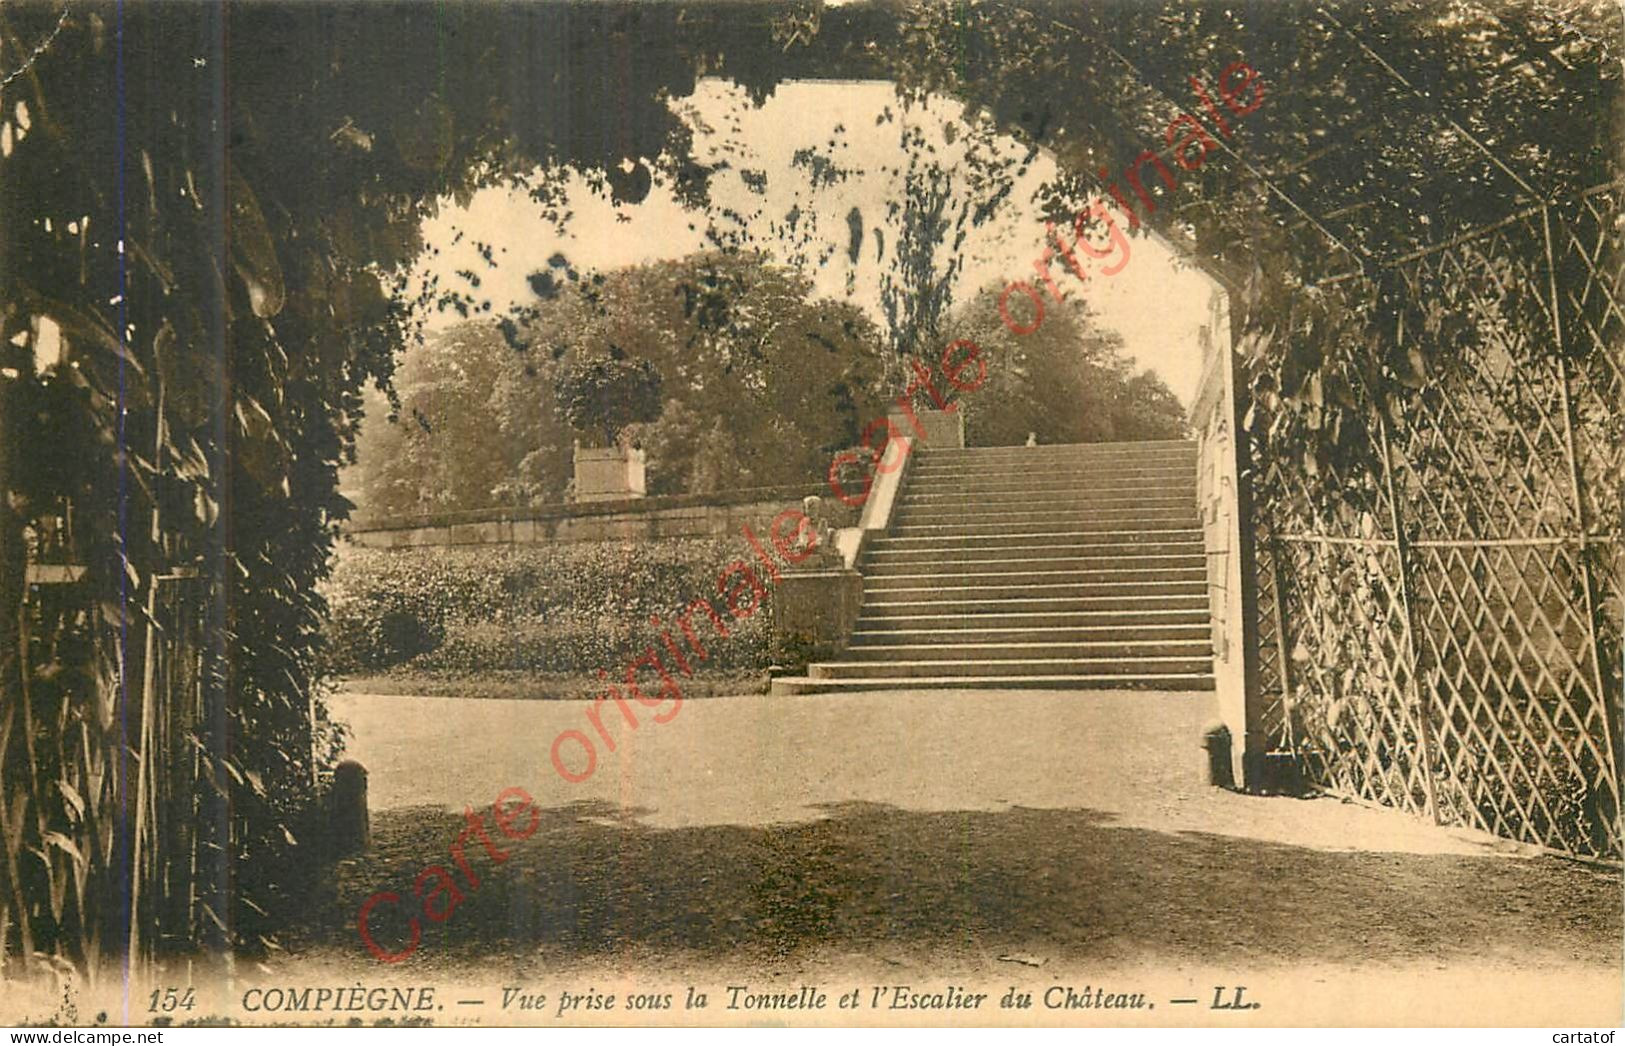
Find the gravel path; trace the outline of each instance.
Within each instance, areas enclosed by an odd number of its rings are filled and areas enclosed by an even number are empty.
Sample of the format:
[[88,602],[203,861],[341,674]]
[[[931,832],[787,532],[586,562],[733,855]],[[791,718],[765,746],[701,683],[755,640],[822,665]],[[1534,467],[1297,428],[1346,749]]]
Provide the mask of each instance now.
[[421,949],[391,971],[411,976],[495,970],[521,977],[565,969],[746,969],[799,977],[861,969],[1000,979],[1037,971],[1232,968],[1335,979],[1351,971],[1403,979],[1419,971],[1517,970],[1524,983],[1613,988],[1588,1002],[1618,1014],[1622,922],[1619,872],[1528,854],[1468,833],[1445,832],[1403,816],[1326,799],[1252,798],[1204,787],[1196,739],[1212,712],[1209,694],[893,693],[792,698],[747,697],[689,701],[668,724],[646,719],[580,785],[563,782],[548,765],[548,746],[560,730],[585,727],[586,704],[344,695],[335,711],[355,728],[350,752],[370,767],[375,846],[365,857],[343,864],[333,895],[291,944],[306,959],[355,957],[355,907],[377,889],[408,893],[419,868],[445,863],[465,805],[483,811],[504,788],[523,787],[540,806],[540,828],[498,864],[470,849],[481,884],[444,924],[426,924]]

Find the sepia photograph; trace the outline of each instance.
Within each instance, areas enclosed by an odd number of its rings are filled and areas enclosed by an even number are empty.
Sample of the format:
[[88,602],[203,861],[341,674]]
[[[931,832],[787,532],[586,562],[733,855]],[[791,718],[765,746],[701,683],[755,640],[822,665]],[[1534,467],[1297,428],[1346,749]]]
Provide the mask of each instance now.
[[1156,1028],[1180,1039],[1285,1028],[1548,1029],[1531,1042],[1608,1043],[1625,1020],[1625,8],[1609,0],[9,0],[0,4],[0,1020],[15,1042],[145,1044],[271,1027],[499,1034],[498,1028]]

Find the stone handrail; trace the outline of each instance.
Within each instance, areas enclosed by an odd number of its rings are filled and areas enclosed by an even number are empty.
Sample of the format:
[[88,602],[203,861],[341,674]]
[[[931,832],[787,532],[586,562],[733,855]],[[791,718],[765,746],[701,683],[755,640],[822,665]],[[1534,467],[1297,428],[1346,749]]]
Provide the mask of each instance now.
[[837,530],[837,544],[848,568],[855,568],[871,535],[884,532],[890,524],[913,448],[913,437],[899,436],[889,441],[880,465],[887,466],[895,462],[896,467],[887,472],[877,467],[873,484],[868,493],[858,525]]

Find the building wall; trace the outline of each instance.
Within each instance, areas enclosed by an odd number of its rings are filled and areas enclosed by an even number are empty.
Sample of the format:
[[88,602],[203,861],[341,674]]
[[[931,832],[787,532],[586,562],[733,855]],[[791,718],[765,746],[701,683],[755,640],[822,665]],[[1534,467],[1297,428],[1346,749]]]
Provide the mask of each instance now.
[[1235,427],[1235,403],[1227,299],[1216,285],[1210,298],[1208,322],[1202,332],[1204,371],[1190,418],[1199,443],[1199,503],[1207,559],[1209,607],[1211,616],[1216,700],[1220,717],[1231,733],[1234,780],[1249,787],[1256,786],[1264,744],[1257,708],[1256,681],[1249,679],[1249,662],[1253,655],[1247,619],[1251,608],[1244,587],[1244,551]]

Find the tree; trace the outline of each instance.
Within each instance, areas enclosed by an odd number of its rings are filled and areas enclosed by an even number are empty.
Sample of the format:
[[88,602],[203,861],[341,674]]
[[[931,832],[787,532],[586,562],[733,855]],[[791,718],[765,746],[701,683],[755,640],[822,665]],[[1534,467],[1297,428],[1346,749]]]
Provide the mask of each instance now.
[[375,518],[526,504],[547,494],[561,495],[569,473],[568,457],[556,474],[526,459],[542,442],[568,447],[569,429],[554,415],[550,365],[539,369],[507,344],[496,325],[488,321],[468,321],[441,332],[402,354],[394,380],[395,404],[379,392],[367,396],[367,415],[358,433],[356,463],[342,478],[360,508]]
[[[900,145],[907,157],[900,200],[888,206],[886,217],[894,246],[880,275],[880,298],[891,346],[899,355],[924,355],[946,340],[943,321],[954,303],[958,280],[966,262],[964,250],[970,230],[991,221],[1006,204],[1014,180],[1022,174],[1035,154],[1000,136],[992,123],[969,114],[966,120],[942,120],[939,126],[942,145],[931,142],[919,126],[902,126]],[[881,229],[874,230],[877,243],[885,244]]]
[[1113,422],[1117,438],[1121,440],[1161,440],[1186,438],[1188,431],[1186,412],[1174,394],[1156,374],[1148,370],[1127,379],[1120,390],[1113,415]]
[[587,356],[566,364],[556,379],[556,404],[561,416],[575,428],[601,436],[605,447],[617,446],[626,428],[634,424],[652,422],[660,416],[662,405],[660,397],[662,381],[652,362],[646,359],[630,360],[616,347],[611,344],[608,354]]
[[1078,301],[1050,305],[1043,325],[1024,337],[1010,333],[998,312],[999,287],[991,286],[974,297],[950,319],[956,337],[975,342],[987,367],[987,381],[973,392],[953,393],[966,416],[967,440],[975,445],[1018,445],[1034,433],[1042,443],[1062,443],[1177,438],[1185,432],[1184,410],[1163,382],[1149,370],[1134,376],[1119,335],[1098,328],[1086,306]]
[[814,297],[809,278],[756,252],[712,252],[585,277],[565,277],[568,290],[533,306],[514,339],[538,364],[592,354],[594,345],[613,344],[629,359],[648,361],[661,376],[665,408],[658,419],[632,426],[632,434],[647,452],[651,493],[705,492],[732,487],[818,482],[833,450],[857,441],[860,426],[876,414],[887,391],[882,336],[855,306]]
[[[313,875],[319,863],[306,828],[326,759],[318,733],[322,593],[336,526],[351,508],[338,491],[338,469],[352,453],[367,383],[389,383],[396,353],[415,333],[399,278],[424,248],[419,223],[441,203],[497,181],[533,188],[545,207],[557,172],[657,171],[689,202],[703,198],[705,173],[688,159],[687,130],[670,110],[736,17],[632,5],[396,9],[390,16],[390,47],[376,47],[377,13],[358,6],[38,4],[0,11],[0,53],[6,54],[0,175],[0,708],[32,707],[33,727],[0,732],[0,797],[19,859],[0,866],[0,920],[6,964],[150,957],[159,946],[256,951],[298,901],[296,868]],[[36,608],[25,573],[32,533],[63,534],[59,556],[85,569],[45,620],[23,626]],[[187,758],[132,758],[143,714],[156,707]],[[190,670],[143,672],[196,628]],[[483,302],[432,290],[429,296],[471,315]],[[613,189],[634,198],[643,179],[632,173]],[[745,32],[771,54],[769,25]],[[601,61],[602,48],[623,49],[625,63]],[[780,74],[752,61],[762,83]],[[160,846],[154,824],[176,827]],[[151,608],[180,622],[163,628]],[[538,41],[557,53],[538,61]]]
[[[358,440],[358,463],[344,478],[360,506],[373,518],[561,502],[571,475],[571,429],[590,431],[595,442],[614,443],[600,417],[610,410],[618,438],[635,441],[648,455],[650,493],[669,494],[819,482],[832,453],[857,441],[861,425],[883,412],[894,382],[885,372],[883,338],[873,323],[852,305],[814,297],[808,278],[755,253],[709,253],[586,276],[561,263],[523,315],[499,321],[469,320],[404,353],[394,382],[399,406],[392,413],[382,394],[369,398],[369,413]],[[660,379],[652,415],[646,391],[621,384],[647,365]],[[622,357],[614,361],[604,347],[612,344]]]

